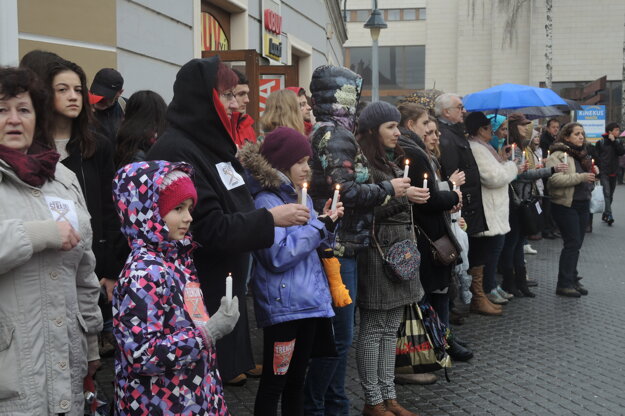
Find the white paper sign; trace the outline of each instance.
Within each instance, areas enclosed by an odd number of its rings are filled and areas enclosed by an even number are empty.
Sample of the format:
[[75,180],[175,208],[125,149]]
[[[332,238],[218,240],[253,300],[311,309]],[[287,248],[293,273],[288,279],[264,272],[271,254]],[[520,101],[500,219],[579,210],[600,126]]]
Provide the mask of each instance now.
[[537,201],[535,205],[538,213],[540,215],[542,213],[542,209],[540,204],[541,203]]
[[245,184],[243,178],[236,171],[232,166],[231,162],[224,162],[216,164],[216,168],[219,174],[221,179],[227,190],[233,189]]
[[53,196],[46,196],[45,199],[54,221],[58,222],[65,221],[70,223],[76,232],[80,232],[78,217],[74,201],[68,200]]

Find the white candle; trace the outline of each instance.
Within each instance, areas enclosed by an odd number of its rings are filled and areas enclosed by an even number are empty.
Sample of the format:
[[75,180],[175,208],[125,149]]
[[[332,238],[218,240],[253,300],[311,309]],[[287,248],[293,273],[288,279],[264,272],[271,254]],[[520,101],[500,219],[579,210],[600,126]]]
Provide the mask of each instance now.
[[427,186],[427,182],[428,174],[426,173],[424,173],[423,186],[421,187],[425,188],[429,187]]
[[547,153],[547,158],[551,157],[550,156],[550,150],[548,150]]
[[511,158],[510,160],[514,160],[516,146],[517,145],[513,143],[512,145]]
[[408,178],[409,168],[410,161],[409,159],[405,159],[405,163],[404,174],[403,178]]
[[525,150],[523,150],[522,155],[521,161],[521,165],[524,165],[525,163]]
[[564,155],[564,163],[567,164],[568,164],[568,153],[565,152]]
[[308,186],[306,182],[304,182],[301,191],[301,199],[300,204],[307,206],[307,186]]
[[229,305],[232,300],[232,290],[233,280],[230,272],[229,274],[226,278],[226,299]]
[[457,189],[457,186],[455,182],[453,181],[452,180],[453,190],[454,191],[458,190]]
[[331,206],[331,211],[334,212],[336,211],[338,200],[339,196],[340,186],[341,185],[337,184],[335,189]]

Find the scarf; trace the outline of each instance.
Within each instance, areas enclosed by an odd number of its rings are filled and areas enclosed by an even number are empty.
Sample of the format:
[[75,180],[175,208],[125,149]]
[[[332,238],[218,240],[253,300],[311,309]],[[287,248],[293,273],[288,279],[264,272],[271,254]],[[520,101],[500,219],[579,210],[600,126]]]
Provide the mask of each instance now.
[[564,152],[568,154],[572,157],[579,161],[582,167],[585,172],[592,172],[592,162],[585,145],[580,146],[576,146],[566,141],[560,141],[552,144],[549,149],[552,153],[558,151]]
[[34,154],[26,154],[0,144],[0,158],[7,163],[21,180],[30,185],[39,188],[47,181],[54,178],[55,169],[60,156],[55,150],[49,150]]

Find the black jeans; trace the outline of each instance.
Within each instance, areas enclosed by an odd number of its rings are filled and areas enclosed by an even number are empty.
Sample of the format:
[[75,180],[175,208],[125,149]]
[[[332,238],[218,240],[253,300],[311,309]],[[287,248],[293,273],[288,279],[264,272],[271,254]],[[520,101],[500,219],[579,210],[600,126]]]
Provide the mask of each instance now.
[[586,227],[588,224],[590,216],[589,207],[589,201],[573,201],[570,208],[565,206],[553,203],[552,208],[554,219],[559,227],[563,242],[563,248],[560,255],[559,264],[558,281],[557,286],[561,288],[574,288],[576,284],[577,270],[577,266],[580,252],[584,239]]
[[[316,334],[317,325],[320,318],[311,318],[284,322],[267,327],[263,329],[263,368],[254,408],[254,415],[271,416],[277,415],[278,403],[282,395],[282,415],[291,415],[298,416],[303,415],[304,384],[307,367],[312,351]],[[289,350],[291,340],[294,342],[290,363],[284,352]]]
[[486,293],[490,292],[497,286],[496,281],[496,272],[499,259],[505,240],[505,235],[496,235],[487,237],[475,237],[469,236],[469,250],[468,254],[469,264],[471,268],[479,266],[484,266],[483,275],[483,288]]
[[509,221],[511,229],[509,233],[505,235],[505,242],[501,254],[499,263],[502,267],[502,269],[508,269],[513,268],[517,275],[525,266],[525,261],[523,248],[526,238],[521,229],[521,222],[518,208],[510,206],[510,212]]
[[612,205],[613,196],[616,186],[616,180],[617,180],[616,176],[609,176],[605,174],[600,176],[600,182],[603,187],[603,193],[605,202],[605,206],[604,210],[603,215],[612,215],[611,203]]

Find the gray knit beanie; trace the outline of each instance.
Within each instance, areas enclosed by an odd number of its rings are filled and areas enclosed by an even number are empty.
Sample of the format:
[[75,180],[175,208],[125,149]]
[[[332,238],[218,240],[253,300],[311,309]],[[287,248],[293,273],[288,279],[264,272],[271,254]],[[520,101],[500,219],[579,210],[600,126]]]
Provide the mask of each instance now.
[[366,106],[361,112],[358,121],[358,127],[360,132],[364,132],[370,129],[377,129],[382,124],[386,122],[394,121],[399,123],[401,119],[401,115],[398,109],[389,103],[382,101],[377,101]]

